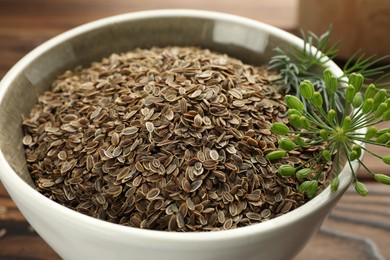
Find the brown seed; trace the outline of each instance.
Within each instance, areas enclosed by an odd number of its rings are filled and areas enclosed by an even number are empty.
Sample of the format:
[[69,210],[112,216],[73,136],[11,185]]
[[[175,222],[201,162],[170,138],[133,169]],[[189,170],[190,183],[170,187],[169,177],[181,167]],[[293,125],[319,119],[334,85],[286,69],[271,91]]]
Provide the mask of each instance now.
[[62,160],[60,161],[65,161],[67,159],[67,155],[66,151],[62,150],[60,151],[59,151],[57,155],[58,159]]
[[168,175],[173,173],[177,167],[175,164],[170,164],[166,170],[166,174],[168,174]]
[[100,113],[102,109],[102,107],[96,107],[94,111],[91,113],[90,118],[91,119],[93,119],[97,117]]
[[[189,181],[187,179],[183,178],[181,184],[182,188],[185,192],[189,192],[187,193],[191,192],[191,185]],[[194,185],[193,188],[195,187]]]
[[194,117],[194,126],[199,127],[201,126],[203,121],[201,116],[198,114]]
[[94,159],[92,155],[88,155],[86,161],[86,168],[87,170],[91,170],[94,166]]
[[118,157],[122,152],[122,148],[119,146],[117,147],[115,147],[112,153],[113,158],[114,157]]
[[213,172],[212,170],[212,175],[214,175],[220,182],[225,183],[227,180],[226,174],[224,172],[216,170],[214,170]]
[[168,108],[164,115],[167,120],[169,121],[173,120],[174,116],[174,114],[172,110],[173,109]]
[[179,212],[177,211],[179,211],[177,206],[174,202],[173,204],[170,204],[166,209],[166,211],[165,209],[167,215],[171,215],[177,213]]
[[226,204],[230,202],[233,202],[234,201],[234,197],[228,192],[224,192],[222,196],[223,199],[226,200],[227,203],[224,204]]
[[225,223],[225,213],[222,211],[218,211],[218,222],[222,224]]
[[140,185],[142,181],[142,176],[138,175],[140,176],[135,177],[132,183],[132,185],[136,187],[140,186]]
[[183,217],[187,217],[186,216],[188,212],[188,208],[186,204],[187,203],[182,203],[179,208],[179,212]]
[[202,91],[198,89],[199,90],[196,90],[188,96],[191,98],[196,98],[200,96],[202,92]]
[[200,162],[204,162],[206,159],[205,155],[202,151],[198,151],[197,153],[197,157]]
[[238,213],[238,209],[236,205],[237,204],[232,203],[230,204],[229,205],[229,212],[232,216],[236,216]]
[[233,125],[239,125],[241,121],[240,120],[239,118],[233,117],[233,118],[228,120],[229,123]]
[[146,198],[149,200],[153,200],[157,198],[160,193],[160,190],[158,188],[154,188],[152,189],[147,193]]
[[146,122],[145,125],[148,132],[152,133],[154,130],[154,126],[152,122]]
[[213,160],[217,161],[219,157],[219,155],[217,151],[215,150],[210,150],[210,158]]
[[251,220],[257,221],[261,221],[262,217],[261,214],[260,214],[253,212],[249,212],[244,215]]
[[106,193],[113,196],[114,197],[115,197],[119,196],[122,191],[122,186],[113,186],[109,187],[106,191]]
[[168,231],[176,231],[178,226],[177,223],[177,219],[175,215],[172,215],[169,220],[168,225]]
[[137,133],[139,129],[136,127],[130,127],[123,129],[122,132],[123,135],[131,135]]
[[23,141],[23,144],[27,146],[31,144],[33,140],[32,136],[30,135],[25,135],[23,138],[22,143]]
[[[208,231],[234,228],[260,222],[290,211],[304,203],[306,198],[296,190],[298,182],[293,178],[282,178],[276,173],[280,163],[301,164],[317,155],[327,144],[322,144],[289,152],[283,162],[269,162],[264,155],[278,148],[278,138],[270,132],[270,122],[288,122],[283,96],[269,82],[277,75],[272,71],[268,71],[263,67],[253,67],[233,58],[206,50],[190,47],[168,47],[164,48],[138,49],[128,53],[114,54],[86,67],[67,71],[52,83],[53,89],[38,98],[38,105],[32,109],[30,117],[22,120],[24,135],[22,142],[25,146],[27,165],[38,190],[61,204],[85,214],[112,222],[135,227],[171,231]],[[320,191],[328,183],[332,165],[325,166],[320,178]]]
[[120,138],[119,137],[118,133],[114,132],[113,132],[111,137],[111,141],[112,145],[117,146],[119,143]]
[[217,165],[218,164],[217,161],[213,160],[205,160],[203,163],[203,167],[208,170],[210,170],[214,169]]
[[[69,179],[65,182],[71,185],[79,184],[83,182],[83,179],[80,177],[74,177]],[[54,181],[52,185],[52,183],[47,183],[47,182],[43,184],[44,188],[46,186],[50,187],[51,186],[54,184]]]
[[77,162],[74,158],[73,160],[69,161],[64,161],[61,167],[61,173],[63,173],[67,172],[73,168]]
[[246,103],[245,101],[241,100],[235,100],[232,102],[233,106],[238,107],[244,107]]
[[130,167],[125,167],[123,168],[122,168],[119,172],[116,177],[116,180],[121,180],[127,176],[130,172],[131,168],[130,170]]
[[202,180],[197,180],[191,183],[189,188],[189,192],[193,192],[200,188],[200,187],[202,184]]
[[261,211],[261,217],[265,219],[269,218],[271,214],[271,211],[269,209],[265,209]]
[[186,200],[186,204],[188,209],[192,211],[196,210],[195,209],[195,205],[190,197],[187,197]]
[[290,201],[288,201],[284,203],[280,210],[278,210],[279,212],[284,214],[290,211],[293,207],[293,203]]
[[228,91],[230,95],[231,95],[235,98],[238,99],[242,99],[243,97],[240,91],[236,89],[232,89]]
[[227,152],[231,154],[235,154],[237,151],[236,149],[233,145],[229,145],[226,149]]
[[185,222],[183,216],[179,213],[177,214],[176,215],[176,219],[177,227],[180,229],[184,228],[185,224]]
[[223,225],[223,229],[224,229],[226,230],[231,228],[233,224],[233,220],[230,218],[228,219],[227,219]]
[[181,99],[179,102],[179,108],[181,113],[183,114],[187,112],[187,101],[185,99]]
[[210,126],[212,123],[211,119],[207,116],[204,116],[202,119],[203,124],[207,126]]

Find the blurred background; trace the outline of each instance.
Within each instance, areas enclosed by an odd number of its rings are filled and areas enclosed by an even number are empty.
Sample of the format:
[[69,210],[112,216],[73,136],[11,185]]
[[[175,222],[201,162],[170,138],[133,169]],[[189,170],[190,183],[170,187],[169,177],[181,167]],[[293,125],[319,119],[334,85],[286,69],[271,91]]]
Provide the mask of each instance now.
[[333,24],[333,39],[339,39],[343,42],[340,46],[340,58],[346,59],[353,55],[356,51],[361,50],[368,55],[376,54],[379,56],[389,55],[390,37],[390,1],[386,0],[329,0],[325,1],[319,0],[300,0],[298,4],[298,26],[306,30],[310,30],[317,33],[325,31],[328,28],[329,24]]
[[[84,23],[109,16],[142,10],[175,8],[213,10],[238,15],[257,20],[278,27],[299,36],[299,29],[310,30],[318,34],[325,32],[331,23],[333,27],[333,40],[342,40],[338,61],[340,64],[357,50],[361,50],[369,55],[376,53],[381,56],[390,54],[390,0],[384,0],[215,0],[111,0],[0,0],[0,79],[20,59],[38,45],[61,33]],[[378,186],[373,183],[367,183],[371,194],[366,198],[360,198],[352,191],[348,192],[324,224],[321,230],[295,259],[301,260],[310,259],[390,259],[390,249],[387,244],[390,236],[390,188]],[[48,246],[30,227],[13,203],[0,182],[0,259],[58,259],[57,255]],[[366,155],[365,163],[383,173],[390,174],[390,167],[380,168],[383,164],[372,156]],[[364,178],[368,175],[362,171],[358,173]],[[374,150],[384,155],[385,149]]]

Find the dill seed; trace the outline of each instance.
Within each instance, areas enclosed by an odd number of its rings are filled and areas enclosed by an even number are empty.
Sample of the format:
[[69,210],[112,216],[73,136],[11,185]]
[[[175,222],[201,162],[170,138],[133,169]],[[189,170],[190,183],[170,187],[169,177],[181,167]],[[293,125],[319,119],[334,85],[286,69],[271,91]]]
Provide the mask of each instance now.
[[[72,209],[97,218],[133,227],[172,231],[205,231],[235,228],[263,221],[282,213],[286,213],[305,203],[303,194],[297,191],[297,180],[292,177],[283,178],[278,175],[276,163],[267,161],[266,156],[276,150],[278,138],[270,132],[270,122],[285,122],[286,110],[282,95],[270,83],[271,73],[264,68],[247,65],[234,58],[207,50],[191,47],[168,47],[166,48],[138,49],[128,53],[114,54],[85,68],[68,71],[58,77],[52,84],[53,89],[39,98],[39,104],[31,110],[30,117],[23,120],[25,135],[23,139],[28,166],[38,191]],[[298,153],[286,155],[289,163],[295,164],[321,151],[321,146],[309,151],[303,150]]]

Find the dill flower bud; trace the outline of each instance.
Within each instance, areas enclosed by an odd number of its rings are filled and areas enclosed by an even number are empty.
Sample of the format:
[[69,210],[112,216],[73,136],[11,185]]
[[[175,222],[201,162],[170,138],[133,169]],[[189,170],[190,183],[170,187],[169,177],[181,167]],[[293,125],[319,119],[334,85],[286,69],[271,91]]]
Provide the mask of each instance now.
[[281,165],[278,169],[278,173],[282,176],[286,177],[291,176],[295,173],[296,170],[293,166],[289,165]]
[[346,116],[343,121],[343,123],[342,127],[344,131],[348,131],[352,124],[352,121],[350,116]]
[[383,102],[380,104],[379,105],[376,110],[374,116],[375,119],[378,118],[384,114],[384,113],[387,109],[387,103]]
[[372,98],[368,98],[370,99],[366,99],[363,103],[362,108],[362,112],[363,114],[367,114],[371,112],[373,107],[374,101]]
[[358,157],[359,159],[362,153],[362,149],[361,146],[355,144],[352,149],[357,152]]
[[328,112],[328,121],[331,123],[333,123],[336,117],[336,111],[334,109],[330,109]]
[[332,179],[330,187],[332,192],[338,191],[337,190],[339,186],[340,181],[338,176],[337,176]]
[[324,129],[321,129],[319,132],[319,134],[322,139],[322,140],[327,141],[329,138],[328,132]]
[[378,131],[376,126],[371,126],[373,127],[370,127],[367,131],[365,135],[365,139],[369,140],[370,139],[376,136],[376,135]]
[[[348,85],[348,88],[347,86],[345,94],[346,102],[350,104],[353,100],[356,92],[354,87],[352,85]],[[359,91],[358,93],[360,93]]]
[[376,90],[376,88],[374,84],[370,84],[367,88],[365,92],[364,99],[373,98],[375,94]]
[[386,100],[387,91],[386,89],[382,89],[378,91],[375,95],[373,99],[374,103],[373,107],[374,111],[379,105],[381,103]]
[[386,121],[390,120],[390,109],[387,110],[387,111],[383,113],[382,118],[382,119]]
[[385,164],[390,164],[390,155],[386,155],[388,156],[384,156],[383,155],[382,160]]
[[359,156],[356,150],[352,150],[349,155],[350,162],[351,161],[353,161],[358,159],[359,157]]
[[332,95],[337,91],[338,85],[338,81],[336,77],[332,75],[329,80],[329,81],[326,85],[327,92],[331,95]]
[[352,101],[352,105],[355,109],[356,108],[360,107],[363,103],[363,96],[361,92],[357,92],[354,97]]
[[279,122],[276,122],[272,124],[270,129],[272,133],[280,135],[285,135],[289,133],[289,129],[287,125],[284,124]]
[[305,192],[309,186],[310,185],[310,181],[305,181],[299,185],[298,190],[300,192]]
[[316,196],[318,189],[318,181],[316,180],[311,180],[313,181],[309,181],[309,184],[306,190],[306,192],[308,196],[308,198],[312,198]]
[[305,168],[301,169],[296,172],[296,176],[297,178],[302,179],[306,178],[311,174],[312,170],[309,168]]
[[283,138],[278,141],[279,147],[286,151],[290,151],[295,149],[296,146],[294,142],[289,139],[285,138]]
[[288,112],[289,117],[290,116],[294,114],[295,115],[300,116],[298,117],[302,116],[302,113],[299,111],[295,109],[289,109]]
[[296,128],[303,128],[303,123],[302,125],[301,117],[297,115],[294,114],[290,116],[289,123]]
[[299,110],[297,111],[302,111],[304,110],[304,106],[302,102],[295,96],[290,95],[286,95],[285,97],[285,101],[288,107],[294,109]]
[[303,147],[307,145],[303,138],[299,136],[297,136],[294,138],[294,142],[301,147]]
[[323,150],[322,153],[322,157],[327,161],[331,161],[331,152],[330,154],[329,150]]
[[302,124],[302,128],[307,129],[309,129],[310,125],[310,123],[308,119],[304,116],[301,116],[300,119]]
[[323,78],[326,84],[327,84],[328,81],[329,83],[331,76],[332,78],[333,74],[329,68],[328,68],[324,70],[323,74]]
[[351,75],[349,77],[349,84],[353,85],[356,91],[356,92],[360,91],[361,87],[363,86],[364,78],[361,73],[351,73]]
[[390,176],[389,176],[382,174],[374,174],[374,179],[378,182],[383,184],[390,185]]
[[390,133],[385,133],[380,135],[376,138],[376,142],[382,144],[383,144],[387,143],[390,139]]
[[271,161],[281,159],[286,153],[286,151],[280,150],[275,150],[277,151],[273,151],[269,153],[265,156],[265,158]]
[[301,82],[298,88],[301,95],[306,99],[310,100],[314,92],[314,88],[311,82],[307,80],[303,80],[305,81]]
[[334,76],[330,70],[331,69],[326,69],[323,74],[326,88],[327,92],[331,95],[332,95],[337,91],[338,85],[338,81],[336,77]]
[[364,196],[366,196],[368,194],[368,190],[366,186],[362,183],[358,181],[356,181],[355,184],[355,189],[359,195]]
[[322,107],[323,103],[323,99],[322,95],[318,92],[314,92],[312,96],[311,101],[313,105],[319,108]]

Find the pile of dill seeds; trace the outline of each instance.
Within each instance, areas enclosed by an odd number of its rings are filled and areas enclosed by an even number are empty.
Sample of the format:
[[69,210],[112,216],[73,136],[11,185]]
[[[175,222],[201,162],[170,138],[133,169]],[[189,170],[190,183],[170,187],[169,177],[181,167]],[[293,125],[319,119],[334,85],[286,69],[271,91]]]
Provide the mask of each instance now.
[[276,149],[278,138],[269,131],[271,123],[277,121],[287,123],[287,109],[282,96],[270,83],[268,71],[263,67],[253,67],[233,58],[209,50],[192,47],[167,47],[163,48],[140,49],[121,54],[114,54],[85,68],[79,67],[72,71],[67,71],[53,82],[51,90],[42,95],[30,115],[23,120],[25,150],[29,170],[39,192],[60,204],[87,215],[111,222],[133,227],[157,230],[178,231],[205,231],[231,229],[265,221],[295,209],[305,202],[304,196],[297,191],[298,180],[293,177],[282,177],[276,173],[279,163],[299,164],[312,156],[304,153],[295,153],[275,163],[267,161],[264,155]]

